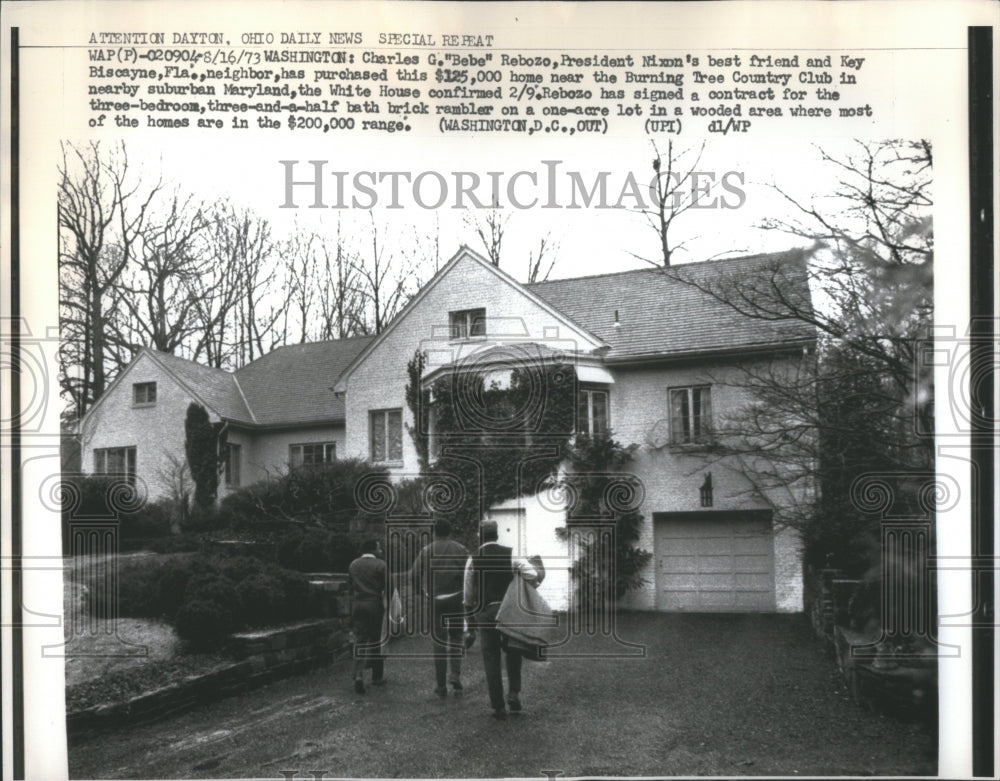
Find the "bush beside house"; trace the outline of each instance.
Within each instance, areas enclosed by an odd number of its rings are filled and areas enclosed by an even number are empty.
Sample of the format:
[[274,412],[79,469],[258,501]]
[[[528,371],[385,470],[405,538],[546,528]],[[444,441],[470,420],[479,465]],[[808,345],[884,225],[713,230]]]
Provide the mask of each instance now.
[[[304,576],[249,556],[228,557],[219,555],[182,554],[174,556],[119,561],[117,565],[117,589],[107,589],[107,572],[95,571],[87,581],[87,607],[91,615],[98,617],[117,615],[131,617],[163,618],[171,622],[179,635],[192,650],[216,646],[232,631],[306,618],[310,610],[308,596],[309,586]],[[109,603],[112,593],[117,597],[117,604]]]

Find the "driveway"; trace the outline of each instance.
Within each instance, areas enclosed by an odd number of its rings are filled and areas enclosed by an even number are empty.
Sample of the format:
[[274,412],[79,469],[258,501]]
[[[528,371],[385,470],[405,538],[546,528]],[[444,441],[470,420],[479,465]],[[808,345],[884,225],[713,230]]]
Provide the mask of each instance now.
[[[353,692],[348,665],[342,662],[152,724],[82,739],[70,746],[70,773],[72,778],[200,778],[260,777],[286,779],[353,777],[544,777],[547,770],[567,776],[632,775],[936,775],[936,738],[931,728],[867,712],[854,705],[802,616],[634,614],[618,616],[618,638],[645,646],[645,656],[614,657],[623,647],[605,639],[576,642],[568,650],[587,655],[524,665],[523,715],[498,723],[489,712],[478,645],[473,648],[466,665],[464,695],[441,700],[433,695],[433,672],[429,658],[391,659],[387,664],[387,685],[359,696]],[[422,638],[393,643],[394,654],[418,654],[429,649]]]

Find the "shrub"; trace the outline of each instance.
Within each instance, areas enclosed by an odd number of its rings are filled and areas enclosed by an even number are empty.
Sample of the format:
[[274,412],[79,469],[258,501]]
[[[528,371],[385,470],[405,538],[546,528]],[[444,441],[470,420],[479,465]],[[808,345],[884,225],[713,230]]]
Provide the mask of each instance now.
[[295,469],[280,477],[263,481],[230,493],[220,502],[219,521],[234,529],[251,529],[259,531],[287,529],[289,520],[339,527],[346,532],[354,524],[364,525],[367,521],[376,519],[359,507],[356,492],[359,481],[369,475],[389,479],[385,470],[372,468],[366,461],[347,459],[319,467]]
[[184,553],[191,553],[201,551],[205,546],[207,539],[203,534],[182,533],[148,540],[144,542],[143,547],[150,551],[161,554]]
[[281,621],[287,602],[286,593],[281,579],[272,575],[261,572],[246,577],[237,584],[236,589],[240,604],[237,622],[246,626],[265,625]]
[[170,505],[167,501],[148,502],[139,494],[133,493],[122,476],[112,477],[97,475],[66,475],[63,480],[64,485],[61,494],[62,534],[63,552],[70,555],[90,552],[85,550],[73,550],[74,520],[90,518],[101,519],[117,518],[119,522],[118,533],[119,544],[125,548],[149,547],[144,543],[140,545],[139,541],[170,537],[171,527]]
[[308,616],[310,608],[309,599],[309,584],[307,578],[300,573],[287,570],[275,569],[281,580],[286,599],[285,612],[285,617],[289,619],[296,619]]
[[192,649],[206,649],[218,645],[233,628],[233,615],[230,609],[211,599],[195,599],[182,606],[176,615],[175,628],[179,636],[188,643]]
[[220,556],[219,569],[222,575],[231,582],[236,583],[250,576],[262,574],[268,566],[259,559],[251,556]]
[[[248,556],[194,555],[154,556],[122,562],[118,575],[117,615],[141,617],[162,617],[173,622],[179,636],[193,648],[208,647],[233,630],[294,620],[310,615],[309,584],[303,575]],[[89,573],[87,607],[95,617],[110,617],[113,606],[108,599],[107,570],[100,568]]]
[[185,594],[188,583],[196,572],[189,563],[178,563],[173,566],[164,567],[156,581],[156,588],[157,606],[161,614],[170,620],[174,619],[185,601]]
[[350,563],[357,556],[357,546],[348,536],[317,529],[290,531],[279,539],[277,547],[277,558],[278,564],[289,569],[305,572],[330,571],[346,571]]

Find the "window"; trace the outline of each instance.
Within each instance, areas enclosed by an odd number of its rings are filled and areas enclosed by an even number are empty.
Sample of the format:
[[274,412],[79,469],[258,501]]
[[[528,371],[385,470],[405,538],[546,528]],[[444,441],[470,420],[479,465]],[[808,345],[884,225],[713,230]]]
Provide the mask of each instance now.
[[370,412],[370,426],[371,460],[377,463],[402,461],[402,409],[391,409]]
[[152,405],[156,403],[157,391],[157,386],[156,382],[133,383],[133,402],[134,406]]
[[577,433],[593,437],[608,434],[608,393],[604,390],[581,389],[578,396],[577,427]]
[[471,337],[486,336],[486,312],[485,308],[464,310],[449,312],[449,321],[452,339],[463,339]]
[[669,390],[671,437],[672,444],[679,444],[708,441],[711,436],[711,399],[709,386],[697,386],[699,387],[676,388]]
[[318,443],[290,444],[289,463],[292,468],[305,467],[313,467],[331,463],[336,460],[336,444],[332,442],[322,442]]
[[135,484],[136,466],[136,447],[119,447],[117,448],[102,448],[94,450],[94,473],[100,475],[125,475],[127,480],[131,484]]
[[241,446],[236,444],[227,444],[226,458],[224,466],[224,482],[227,487],[240,487],[240,479]]

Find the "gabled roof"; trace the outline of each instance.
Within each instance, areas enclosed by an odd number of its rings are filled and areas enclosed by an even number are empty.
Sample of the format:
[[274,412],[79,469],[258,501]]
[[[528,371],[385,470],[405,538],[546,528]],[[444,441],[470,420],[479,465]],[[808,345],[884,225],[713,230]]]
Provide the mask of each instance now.
[[142,348],[80,421],[81,428],[94,410],[101,405],[112,389],[122,382],[143,355],[148,356],[210,412],[234,423],[255,426],[293,426],[302,424],[339,422],[344,420],[344,401],[333,393],[333,386],[342,371],[374,337],[366,336],[338,340],[292,345],[281,347],[233,373],[149,348]]
[[210,367],[167,353],[144,348],[145,352],[177,379],[210,410],[223,418],[238,422],[250,423],[254,419],[231,373],[223,369]]
[[599,338],[578,321],[576,321],[564,311],[552,306],[548,300],[538,295],[527,286],[521,284],[466,245],[462,245],[456,253],[409,301],[383,330],[345,369],[337,383],[337,392],[346,391],[346,383],[350,375],[385,338],[403,322],[407,316],[440,281],[464,258],[478,263],[497,277],[499,282],[509,286],[560,321],[583,338],[598,346],[602,346]]
[[344,398],[334,395],[333,386],[346,367],[375,338],[370,335],[339,340],[298,344],[280,347],[235,372],[235,379],[242,391],[258,425],[282,425],[344,419]]
[[[805,342],[816,338],[815,330],[799,319],[756,319],[745,316],[708,293],[704,289],[719,290],[735,284],[770,285],[773,280],[798,307],[811,308],[806,266],[807,252],[799,250],[783,253],[751,256],[686,264],[667,268],[651,268],[602,275],[536,283],[526,287],[612,346],[605,358],[609,361],[727,351]],[[617,311],[620,325],[614,325]]]

